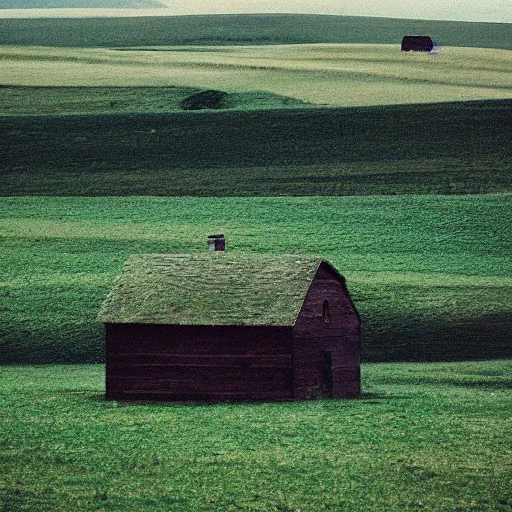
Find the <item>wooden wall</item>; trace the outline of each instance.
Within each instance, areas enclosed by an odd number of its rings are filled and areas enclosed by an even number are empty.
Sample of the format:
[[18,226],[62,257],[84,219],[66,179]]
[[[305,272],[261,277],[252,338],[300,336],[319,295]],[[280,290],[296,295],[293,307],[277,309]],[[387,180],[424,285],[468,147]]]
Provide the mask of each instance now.
[[[294,399],[307,399],[321,396],[344,397],[360,395],[360,321],[345,285],[326,265],[321,265],[306,297],[293,331],[294,343]],[[328,301],[329,314],[325,315],[324,301]]]
[[293,398],[292,343],[291,327],[176,326],[131,324],[106,324],[107,338],[107,370],[106,377],[107,399],[129,400],[208,401],[239,400],[289,400]]

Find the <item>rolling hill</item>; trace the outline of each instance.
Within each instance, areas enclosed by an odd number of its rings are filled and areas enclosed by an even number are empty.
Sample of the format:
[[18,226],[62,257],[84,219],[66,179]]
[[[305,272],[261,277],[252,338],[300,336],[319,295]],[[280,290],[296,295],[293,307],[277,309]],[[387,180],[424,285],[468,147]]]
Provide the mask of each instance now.
[[[58,113],[58,104],[63,105],[62,113],[70,112],[64,105],[77,100],[87,90],[92,106],[107,92],[106,86],[125,87],[127,108],[132,102],[131,112],[153,112],[155,106],[142,107],[128,87],[134,87],[145,96],[151,91],[157,105],[166,105],[166,89],[161,89],[162,96],[159,100],[157,87],[173,87],[222,90],[231,94],[263,93],[283,96],[316,105],[349,106],[430,103],[506,98],[512,97],[511,75],[512,51],[481,48],[444,47],[440,53],[426,54],[401,52],[399,45],[327,44],[302,45],[139,47],[126,47],[111,49],[24,47],[0,47],[0,73],[4,85],[33,86],[18,89],[6,88],[0,90],[0,114],[31,114]],[[60,86],[46,95],[40,86]],[[94,97],[93,87],[102,87],[100,97]],[[258,102],[251,102],[251,108],[258,108]],[[88,87],[82,91],[69,87]],[[83,113],[88,112],[83,100]],[[164,111],[173,110],[170,104]],[[143,92],[142,87],[153,88]],[[118,112],[114,107],[109,112]]]
[[510,24],[399,19],[389,18],[336,16],[318,15],[270,15],[222,15],[70,19],[0,19],[0,45],[18,45],[76,47],[155,46],[164,45],[213,45],[238,44],[242,45],[267,44],[343,43],[358,44],[399,44],[405,34],[429,34],[439,45],[507,49],[512,49],[512,39],[510,35]]
[[[512,168],[509,25],[500,24],[431,22],[321,16],[194,16],[178,18],[58,20],[0,20],[0,57],[0,297],[0,474],[0,501],[7,510],[160,510],[227,511],[370,510],[381,512],[510,510],[510,464],[507,458],[510,412],[512,305]],[[323,400],[281,404],[128,404],[104,400],[104,368],[105,352],[104,330],[96,315],[128,255],[135,253],[193,253],[206,251],[207,234],[225,232],[228,251],[270,254],[318,254],[332,262],[344,275],[363,322],[363,395],[355,401]],[[404,32],[430,33],[443,44],[482,48],[445,48],[440,55],[400,55],[398,44]],[[184,111],[207,86],[223,99],[221,110]],[[296,43],[346,43],[327,48],[291,46]]]
[[[363,319],[363,357],[365,361],[434,361],[511,358],[510,332],[512,328],[511,194],[459,196],[419,195],[348,197],[72,197],[13,197],[0,199],[0,229],[2,248],[0,271],[0,360],[10,363],[80,363],[104,361],[104,329],[96,316],[125,260],[133,253],[197,253],[206,251],[206,235],[215,232],[226,233],[227,251],[246,253],[323,255],[343,273],[355,304]],[[226,189],[232,182],[229,172],[224,171]],[[75,186],[80,185],[80,169],[75,169]]]
[[16,116],[0,118],[2,160],[0,166],[3,195],[152,195],[225,196],[420,194],[439,193],[446,194],[512,192],[510,135],[512,99],[492,101],[349,108],[314,108],[188,112],[159,114],[57,116]]

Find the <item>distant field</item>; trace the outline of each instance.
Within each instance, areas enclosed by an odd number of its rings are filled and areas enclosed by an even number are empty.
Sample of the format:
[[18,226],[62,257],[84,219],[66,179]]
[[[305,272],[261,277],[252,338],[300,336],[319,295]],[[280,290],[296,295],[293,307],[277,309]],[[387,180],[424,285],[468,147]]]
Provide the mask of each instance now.
[[2,0],[1,9],[82,9],[92,7],[95,9],[122,9],[126,8],[130,9],[135,8],[160,8],[164,6],[156,0]]
[[0,195],[125,195],[226,196],[442,194],[512,192],[511,100],[497,101],[338,109],[309,108],[140,115],[21,117],[0,117],[0,147],[3,157],[0,161]]
[[111,510],[144,510],[172,512],[232,511],[255,512],[306,512],[331,511],[414,512],[420,510],[446,512],[507,512],[512,508],[510,455],[511,363],[504,361],[439,364],[366,364],[362,367],[364,395],[358,400],[319,400],[290,403],[194,405],[127,404],[104,401],[104,366],[0,367],[0,471],[2,475],[0,497],[4,510],[57,512]]
[[399,44],[405,34],[428,34],[442,46],[457,46],[512,49],[512,39],[510,35],[510,24],[420,20],[343,16],[307,15],[261,15],[217,15],[120,18],[52,19],[0,19],[0,45],[14,45],[80,47],[150,46],[194,44],[205,45],[242,44],[299,44],[320,43]]
[[[204,90],[189,87],[58,87],[4,86],[0,88],[0,115],[65,115],[88,114],[151,113],[174,112],[184,112],[183,101]],[[242,92],[229,94],[222,109],[252,110],[250,109],[288,108],[308,106],[308,104],[292,98],[264,92]]]
[[330,260],[345,275],[355,303],[363,318],[363,356],[366,361],[425,361],[512,358],[512,302],[512,195],[488,195],[480,196],[446,196],[219,198],[134,197],[124,198],[1,198],[0,239],[2,254],[0,269],[0,358],[4,363],[101,362],[104,358],[104,331],[95,316],[127,257],[133,253],[190,253],[206,251],[206,235],[217,232],[226,233],[228,251],[320,255]]
[[[21,47],[0,47],[0,74],[3,85],[41,86],[156,86],[222,90],[233,94],[262,93],[283,96],[318,105],[355,106],[461,101],[512,97],[512,51],[489,49],[443,47],[439,53],[429,54],[400,52],[400,45],[287,45],[228,47],[163,47],[100,49]],[[9,113],[8,91],[0,91],[0,113]],[[25,113],[46,113],[35,109],[37,104]],[[143,112],[134,104],[131,110]]]

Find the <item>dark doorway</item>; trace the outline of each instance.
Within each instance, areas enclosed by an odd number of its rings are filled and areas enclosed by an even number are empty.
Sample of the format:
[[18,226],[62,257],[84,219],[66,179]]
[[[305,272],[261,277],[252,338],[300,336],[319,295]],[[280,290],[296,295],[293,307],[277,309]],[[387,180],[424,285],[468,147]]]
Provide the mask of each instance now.
[[322,352],[322,376],[320,394],[325,397],[332,397],[333,378],[332,377],[332,354],[329,352]]

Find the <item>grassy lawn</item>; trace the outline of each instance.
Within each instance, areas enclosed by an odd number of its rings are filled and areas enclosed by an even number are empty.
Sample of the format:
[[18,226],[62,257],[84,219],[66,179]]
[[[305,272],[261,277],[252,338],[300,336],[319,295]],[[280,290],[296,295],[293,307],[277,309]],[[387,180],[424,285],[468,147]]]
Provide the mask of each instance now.
[[127,404],[104,401],[104,366],[0,367],[0,500],[5,511],[64,511],[117,510],[310,512],[356,510],[386,511],[509,511],[512,506],[510,483],[512,477],[510,444],[512,403],[510,389],[512,383],[510,362],[487,362],[428,364],[363,364],[364,395],[358,400],[323,400],[291,403],[232,404],[205,405]]
[[320,255],[331,261],[347,277],[349,289],[364,321],[363,357],[372,361],[491,359],[511,357],[510,333],[512,329],[511,195],[447,196],[215,198],[130,197],[126,198],[5,198],[0,201],[1,284],[0,359],[8,363],[101,362],[104,356],[104,332],[95,317],[124,261],[132,253],[191,253],[206,251],[206,235],[217,232],[226,233],[228,251]]

